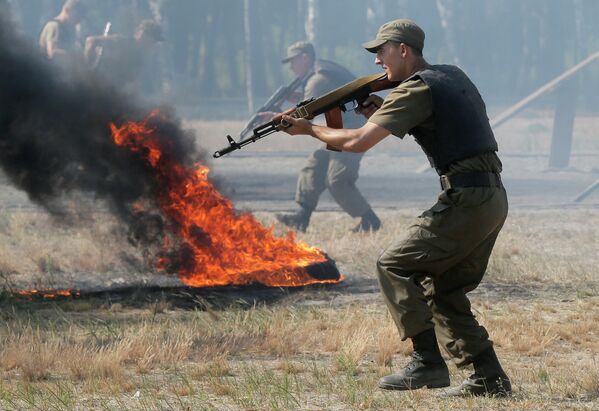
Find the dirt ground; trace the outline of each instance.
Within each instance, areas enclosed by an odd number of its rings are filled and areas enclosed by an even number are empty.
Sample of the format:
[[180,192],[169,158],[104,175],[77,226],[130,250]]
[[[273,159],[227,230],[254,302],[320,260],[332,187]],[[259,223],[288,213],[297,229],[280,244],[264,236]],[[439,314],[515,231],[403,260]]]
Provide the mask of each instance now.
[[[539,113],[539,117],[517,118],[495,131],[500,147],[500,155],[504,165],[503,179],[509,195],[511,207],[519,208],[573,207],[572,200],[583,190],[599,178],[599,139],[596,134],[595,126],[598,120],[592,117],[577,119],[570,166],[567,170],[549,170],[548,165],[549,142],[551,138],[552,120]],[[318,142],[305,137],[291,137],[281,133],[277,133],[228,156],[212,160],[213,172],[226,180],[226,189],[235,201],[238,207],[253,210],[288,210],[294,207],[293,199],[298,172],[311,151],[320,146]],[[418,146],[409,135],[401,141],[391,136],[365,154],[362,162],[358,186],[374,207],[394,209],[410,207],[421,208],[430,205],[438,191],[438,181],[433,171],[416,172],[426,166],[427,160]],[[226,145],[224,136],[242,128],[242,123],[218,122],[209,125],[190,122],[198,131],[199,140],[209,154]],[[329,195],[325,192],[317,210],[338,210],[337,206]],[[599,205],[599,194],[595,194],[586,200],[583,207]]]
[[[530,112],[525,118],[516,118],[495,131],[500,148],[500,156],[504,165],[503,180],[507,189],[512,208],[596,207],[599,203],[599,191],[590,196],[580,205],[573,204],[572,200],[587,187],[599,178],[599,139],[596,132],[599,120],[594,117],[578,117],[575,123],[570,168],[552,171],[548,166],[548,155],[550,148],[552,122],[550,114]],[[293,201],[297,176],[307,156],[321,144],[306,137],[290,137],[283,133],[277,133],[222,158],[213,159],[211,153],[227,145],[225,136],[240,131],[244,124],[238,121],[188,121],[186,125],[196,131],[198,146],[204,150],[213,175],[220,179],[222,191],[233,199],[237,208],[255,211],[291,210],[296,206]],[[374,208],[400,209],[411,207],[421,209],[430,205],[438,191],[438,180],[433,171],[417,172],[427,165],[425,155],[409,135],[403,141],[391,136],[366,153],[362,161],[358,186]],[[8,186],[5,179],[1,179],[0,205],[4,208],[33,208],[24,194]],[[326,191],[316,211],[330,211],[339,209]]]

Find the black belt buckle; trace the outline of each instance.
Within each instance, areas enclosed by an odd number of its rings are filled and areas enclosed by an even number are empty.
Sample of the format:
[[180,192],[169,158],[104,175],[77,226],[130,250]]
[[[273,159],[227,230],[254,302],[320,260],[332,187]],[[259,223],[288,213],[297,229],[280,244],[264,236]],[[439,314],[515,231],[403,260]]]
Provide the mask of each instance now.
[[440,178],[440,182],[442,190],[445,191],[450,190],[452,187],[449,177],[446,175],[441,175]]

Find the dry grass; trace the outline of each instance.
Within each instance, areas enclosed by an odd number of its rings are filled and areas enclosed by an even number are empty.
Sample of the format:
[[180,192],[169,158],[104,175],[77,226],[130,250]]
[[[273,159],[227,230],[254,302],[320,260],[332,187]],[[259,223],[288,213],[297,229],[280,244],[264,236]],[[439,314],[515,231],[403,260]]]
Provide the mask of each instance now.
[[[513,213],[497,245],[483,291],[473,296],[474,308],[480,321],[488,328],[515,387],[515,397],[507,400],[481,399],[439,400],[433,391],[424,390],[407,393],[388,393],[376,389],[377,379],[406,362],[411,344],[399,341],[393,324],[379,295],[345,296],[317,289],[296,293],[275,304],[195,311],[181,310],[162,298],[135,309],[125,304],[87,301],[44,302],[30,307],[9,299],[0,303],[0,408],[15,409],[287,409],[315,410],[326,409],[597,409],[599,405],[599,377],[596,354],[599,350],[599,281],[596,230],[599,214],[597,210],[569,210]],[[316,213],[314,224],[301,239],[326,249],[350,279],[375,282],[372,269],[378,253],[408,224],[415,211],[382,211],[384,229],[373,235],[346,235],[353,222],[339,213]],[[100,260],[109,253],[94,242],[92,231],[79,233],[77,242],[65,241],[73,233],[65,229],[54,237],[44,231],[52,228],[50,221],[34,222],[33,215],[4,216],[1,233],[8,244],[0,256],[0,267],[18,267],[16,255],[22,246],[33,256],[45,256],[51,261],[58,254],[62,271],[74,269],[82,255]],[[46,275],[33,257],[23,266],[41,278]],[[17,229],[30,236],[30,241],[11,239]],[[450,367],[454,383],[468,374]],[[99,265],[105,270],[120,264],[117,258]],[[258,215],[267,223],[273,221],[273,215],[264,212]],[[331,218],[337,221],[333,230],[323,223]],[[104,226],[105,240],[111,235],[109,227]],[[321,304],[303,304],[312,300],[321,300]],[[32,236],[36,230],[40,239],[37,243]],[[69,249],[60,248],[61,240]]]
[[[514,283],[536,283],[562,285],[584,288],[599,285],[599,232],[596,228],[599,224],[599,209],[564,209],[549,211],[512,211],[497,242],[488,268],[487,279],[497,282]],[[373,268],[377,258],[387,245],[391,243],[411,222],[419,213],[418,209],[417,210],[383,211],[379,213],[383,222],[383,227],[379,232],[369,235],[351,235],[345,234],[355,222],[350,218],[340,213],[329,212],[317,213],[307,233],[299,237],[310,244],[316,245],[326,250],[329,255],[334,258],[343,271],[355,277],[374,278]],[[273,224],[274,220],[268,214],[260,214],[267,223]]]
[[107,213],[97,212],[78,224],[76,229],[59,223],[44,213],[31,211],[27,212],[20,211],[5,214],[0,225],[0,275],[12,284],[17,286],[34,281],[38,288],[52,287],[56,284],[68,284],[69,280],[80,273],[92,273],[99,274],[131,272],[134,265],[143,270],[143,259],[140,252],[128,243],[117,221]]
[[[108,394],[124,398],[124,404],[135,404],[131,398],[140,389],[154,407],[176,398],[186,404],[199,404],[200,397],[214,405],[228,404],[235,409],[317,409],[345,403],[342,409],[385,409],[410,407],[426,409],[439,401],[431,391],[408,393],[384,393],[375,388],[376,380],[389,370],[389,362],[393,360],[395,369],[407,360],[408,344],[399,344],[383,304],[374,301],[341,307],[297,308],[274,306],[220,312],[220,319],[215,321],[205,312],[184,312],[177,310],[156,315],[149,310],[119,314],[97,308],[82,316],[69,318],[69,322],[49,327],[45,320],[50,308],[12,318],[3,330],[0,354],[0,369],[3,373],[2,396],[7,403],[23,404],[22,384],[26,383],[49,408],[51,401],[40,394],[50,388],[68,387],[69,391],[84,393],[74,402],[85,409]],[[527,311],[516,310],[514,303],[498,302],[486,309],[483,304],[475,304],[482,321],[492,332],[497,348],[516,387],[516,398],[503,401],[480,399],[442,402],[444,409],[483,408],[526,408],[574,406],[596,407],[599,387],[595,353],[599,343],[599,323],[585,325],[584,338],[568,341],[559,336],[572,333],[570,317],[584,314],[589,318],[599,314],[599,297],[587,297],[582,305],[577,301],[553,303],[556,311],[548,315],[545,304],[532,304]],[[89,318],[101,318],[105,330],[90,325]],[[222,334],[235,333],[237,338],[222,340]],[[453,368],[455,382],[464,376]],[[219,346],[218,350],[206,349],[205,345]],[[543,326],[523,328],[536,322]],[[280,341],[289,345],[283,350]]]

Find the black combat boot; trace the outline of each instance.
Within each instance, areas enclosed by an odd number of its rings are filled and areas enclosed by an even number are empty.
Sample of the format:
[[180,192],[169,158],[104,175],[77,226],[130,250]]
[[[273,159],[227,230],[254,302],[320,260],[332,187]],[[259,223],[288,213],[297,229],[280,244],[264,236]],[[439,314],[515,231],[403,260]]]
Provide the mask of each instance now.
[[381,222],[377,215],[376,215],[372,209],[369,209],[365,214],[361,216],[361,220],[359,224],[354,227],[351,231],[355,233],[367,232],[370,231],[377,231],[381,226]]
[[298,231],[305,232],[309,224],[310,218],[313,210],[304,206],[300,204],[300,209],[294,213],[288,214],[276,214],[275,216],[278,221],[289,227]]
[[451,388],[445,391],[444,396],[451,397],[478,396],[489,396],[502,397],[509,396],[512,390],[510,381],[500,364],[493,347],[490,347],[481,353],[473,360],[474,372],[471,376],[464,380],[460,386]]
[[410,362],[401,370],[397,373],[383,377],[379,382],[379,388],[391,390],[411,390],[425,387],[430,388],[437,388],[446,387],[450,385],[449,371],[440,353],[437,343],[436,336],[432,328],[412,338],[414,349]]

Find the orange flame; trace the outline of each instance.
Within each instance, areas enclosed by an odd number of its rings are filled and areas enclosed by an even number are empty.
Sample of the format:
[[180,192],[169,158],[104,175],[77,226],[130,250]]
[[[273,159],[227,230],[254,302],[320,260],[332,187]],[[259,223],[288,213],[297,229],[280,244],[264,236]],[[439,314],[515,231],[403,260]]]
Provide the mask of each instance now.
[[[232,285],[244,285],[257,282],[268,286],[297,286],[318,283],[334,283],[343,280],[317,280],[309,275],[304,267],[326,261],[326,257],[322,251],[296,240],[294,232],[289,232],[285,238],[276,237],[273,233],[273,227],[265,228],[250,213],[236,213],[230,200],[218,192],[208,179],[209,169],[199,163],[192,168],[186,167],[174,161],[163,151],[157,131],[150,125],[150,121],[160,119],[160,114],[156,109],[142,122],[128,122],[119,127],[110,124],[114,142],[139,154],[154,168],[159,186],[158,202],[164,216],[171,222],[172,230],[180,242],[182,252],[176,258],[183,260],[178,272],[180,278],[186,285],[196,287]],[[161,258],[157,264],[157,269],[166,269],[172,262],[173,256]],[[171,248],[172,241],[166,237],[163,246],[167,251]]]
[[80,291],[76,290],[58,289],[59,290],[49,289],[45,289],[41,290],[35,289],[29,290],[21,290],[16,292],[16,294],[27,297],[31,297],[36,296],[44,298],[68,297],[75,295],[76,296],[80,296]]

